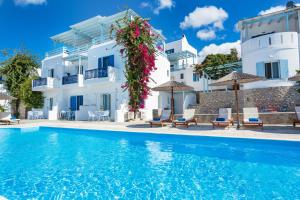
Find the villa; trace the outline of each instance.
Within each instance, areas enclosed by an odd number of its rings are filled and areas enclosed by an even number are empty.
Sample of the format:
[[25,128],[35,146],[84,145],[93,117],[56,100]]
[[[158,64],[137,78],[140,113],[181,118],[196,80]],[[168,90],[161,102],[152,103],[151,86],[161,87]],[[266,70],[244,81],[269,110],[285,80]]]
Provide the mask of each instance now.
[[241,34],[242,66],[243,72],[264,77],[268,80],[246,84],[244,89],[251,88],[260,88],[286,86],[293,86],[294,82],[288,80],[288,78],[294,76],[300,68],[299,58],[300,52],[300,43],[299,39],[300,31],[300,21],[299,17],[300,13],[300,7],[295,7],[292,3],[284,10],[247,19],[241,20],[238,24]]
[[[74,25],[70,26],[70,30],[51,37],[54,42],[64,46],[46,53],[45,57],[42,62],[41,76],[38,80],[34,80],[32,84],[32,90],[43,92],[45,99],[43,111],[44,117],[50,120],[56,120],[62,117],[60,113],[70,111],[75,114],[71,117],[76,120],[89,120],[89,111],[101,110],[105,110],[109,111],[110,119],[119,122],[123,122],[130,118],[130,114],[127,107],[128,101],[128,92],[123,90],[121,86],[125,81],[124,72],[124,59],[120,54],[120,47],[116,46],[115,40],[110,37],[110,28],[112,24],[126,16],[130,18],[138,15],[134,11],[130,10],[106,17],[97,16]],[[164,36],[160,35],[160,39],[157,44],[160,47],[156,56],[156,65],[158,69],[150,77],[156,82],[151,82],[149,86],[154,87],[168,81],[172,78],[179,82],[183,82],[193,87],[194,91],[181,92],[175,94],[176,113],[182,113],[184,109],[196,104],[196,91],[208,91],[209,77],[205,75],[201,77],[193,72],[193,65],[197,63],[197,50],[189,44],[185,36],[179,40],[165,44]],[[144,120],[148,120],[152,119],[152,110],[170,108],[170,94],[163,92],[154,92],[154,90],[145,102],[145,108],[141,110],[139,117]]]
[[[110,37],[110,33],[111,25],[125,16],[131,18],[138,15],[134,11],[131,10],[104,17],[97,16],[70,26],[70,30],[51,37],[54,42],[64,45],[61,48],[48,52],[42,62],[41,78],[33,81],[32,86],[33,91],[42,91],[45,97],[44,116],[50,120],[56,120],[60,118],[60,113],[70,111],[74,113],[73,119],[78,120],[89,120],[88,111],[105,110],[109,111],[110,119],[121,122],[126,120],[128,111],[127,105],[128,99],[128,92],[122,90],[121,85],[125,82],[124,72],[124,59],[120,54],[120,47],[116,45],[115,40]],[[162,50],[157,53],[156,58],[156,65],[159,68],[150,76],[154,81],[150,83],[149,87],[154,87],[167,81],[170,80],[170,63],[164,51],[165,42],[162,34],[158,43]],[[145,101],[145,108],[141,111],[143,119],[152,119],[152,109],[159,108],[159,92],[152,92],[152,95]]]

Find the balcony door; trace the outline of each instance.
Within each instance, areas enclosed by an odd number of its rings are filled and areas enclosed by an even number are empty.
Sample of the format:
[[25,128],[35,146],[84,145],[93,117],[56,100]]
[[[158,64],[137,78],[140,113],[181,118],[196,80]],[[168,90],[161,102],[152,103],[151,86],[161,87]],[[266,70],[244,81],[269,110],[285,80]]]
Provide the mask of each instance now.
[[70,107],[71,111],[75,111],[79,110],[80,106],[84,105],[83,104],[83,96],[81,95],[79,96],[71,96],[70,99]]
[[102,101],[103,109],[104,110],[112,111],[111,110],[111,95],[109,94],[104,94],[102,95],[103,103]]

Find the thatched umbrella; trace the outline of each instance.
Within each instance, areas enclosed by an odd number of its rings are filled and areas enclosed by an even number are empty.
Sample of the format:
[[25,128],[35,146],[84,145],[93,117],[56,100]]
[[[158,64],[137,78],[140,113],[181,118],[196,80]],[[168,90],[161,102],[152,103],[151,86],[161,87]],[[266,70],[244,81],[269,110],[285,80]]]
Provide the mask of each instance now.
[[299,73],[294,76],[289,78],[288,80],[293,81],[300,81],[300,73]]
[[15,100],[16,98],[11,96],[4,93],[0,93],[0,100]]
[[245,73],[243,73],[234,71],[229,74],[219,79],[215,82],[210,84],[210,86],[216,86],[233,85],[235,92],[236,109],[237,113],[237,126],[238,130],[240,128],[239,109],[239,104],[238,93],[237,91],[238,85],[246,83],[258,81],[263,80],[265,79],[262,77],[257,76]]
[[194,89],[193,87],[186,85],[183,83],[177,82],[173,80],[172,80],[151,89],[154,91],[160,91],[171,92],[171,115],[173,119],[174,111],[174,91],[193,91]]

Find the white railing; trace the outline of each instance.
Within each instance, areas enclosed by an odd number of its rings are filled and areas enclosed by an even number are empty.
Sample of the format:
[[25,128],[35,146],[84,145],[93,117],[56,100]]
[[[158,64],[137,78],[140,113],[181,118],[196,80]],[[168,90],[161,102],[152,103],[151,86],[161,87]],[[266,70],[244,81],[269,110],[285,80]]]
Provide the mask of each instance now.
[[46,51],[45,57],[47,57],[45,58],[54,56],[59,55],[64,53],[68,54],[68,49],[65,47],[61,47],[47,52]]

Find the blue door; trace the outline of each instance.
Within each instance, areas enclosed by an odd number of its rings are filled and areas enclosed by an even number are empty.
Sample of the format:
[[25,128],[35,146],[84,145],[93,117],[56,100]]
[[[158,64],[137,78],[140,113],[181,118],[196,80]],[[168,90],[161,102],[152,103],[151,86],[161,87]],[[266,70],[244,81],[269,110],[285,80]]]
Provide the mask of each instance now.
[[77,96],[71,96],[70,99],[70,107],[71,111],[76,111],[77,109]]

